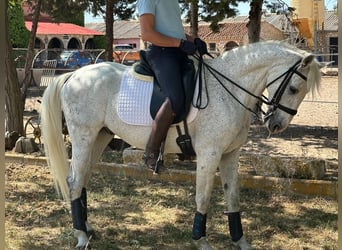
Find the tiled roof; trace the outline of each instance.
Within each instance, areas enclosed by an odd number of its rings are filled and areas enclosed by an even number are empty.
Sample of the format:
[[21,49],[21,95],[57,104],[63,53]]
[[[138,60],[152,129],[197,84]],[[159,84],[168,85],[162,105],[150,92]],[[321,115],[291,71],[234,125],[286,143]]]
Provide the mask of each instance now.
[[[114,38],[118,38],[123,39],[136,38],[140,36],[140,26],[139,22],[135,20],[130,20],[132,21],[118,21],[114,22],[113,27]],[[89,23],[85,25],[85,27],[105,33],[105,23]]]
[[329,31],[337,31],[338,29],[338,17],[335,11],[326,11],[325,13],[325,17],[324,30]]
[[[205,40],[209,39],[212,41],[218,40],[222,40],[222,38],[229,38],[230,40],[235,39],[239,39],[247,34],[248,31],[246,25],[248,23],[242,22],[223,22],[218,24],[220,29],[219,32],[213,32],[210,27],[209,24],[201,24],[199,28],[198,36]],[[185,26],[185,31],[190,34],[190,28],[187,24],[187,26]]]
[[[37,34],[40,35],[104,35],[101,32],[87,28],[73,24],[69,23],[55,23],[39,22],[38,25]],[[32,27],[32,22],[30,21],[25,21],[25,25],[28,30],[30,31]]]

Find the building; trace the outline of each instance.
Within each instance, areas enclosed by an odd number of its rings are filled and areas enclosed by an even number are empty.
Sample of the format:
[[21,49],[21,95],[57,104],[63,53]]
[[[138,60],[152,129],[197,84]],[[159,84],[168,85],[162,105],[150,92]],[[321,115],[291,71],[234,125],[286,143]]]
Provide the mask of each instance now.
[[[94,36],[98,35],[99,36],[104,34],[102,33],[73,24],[67,23],[59,23],[39,22],[37,31],[35,44],[35,48],[46,49],[95,49]],[[26,29],[31,30],[32,25],[32,21],[25,21]]]
[[[208,44],[208,48],[210,52],[216,52],[220,53],[224,50],[228,50],[238,46],[242,46],[248,44],[248,30],[247,25],[248,21],[248,17],[244,16],[236,16],[238,17],[229,18],[219,23],[220,31],[218,32],[213,32],[210,28],[208,23],[203,23],[199,25],[199,31],[198,36],[202,39]],[[261,22],[260,41],[273,40],[284,40],[286,37],[283,31],[279,29],[275,26],[269,22],[267,18],[263,17]],[[186,32],[190,33],[188,24],[185,28]]]
[[[128,21],[115,21],[113,24],[113,44],[128,44],[132,46],[133,48],[138,50],[144,48],[144,44],[140,38],[140,25],[138,21],[136,20],[132,20]],[[106,29],[105,23],[89,23],[84,26],[89,29],[99,31],[97,32],[105,33]]]
[[[95,47],[94,37],[105,35],[98,31],[89,29],[84,27],[69,23],[53,23],[51,18],[49,15],[42,13],[38,23],[38,27],[36,35],[35,48],[40,49],[94,49]],[[23,7],[24,17],[26,28],[30,31],[32,28],[32,11],[29,5],[24,2]]]
[[[309,29],[309,23],[296,15],[292,16],[288,15],[266,14],[262,16],[260,39],[261,41],[272,40],[288,40],[289,43],[306,50],[314,52],[323,57],[327,61],[330,53],[334,53],[334,60],[337,64],[338,19],[337,14],[333,11],[326,11],[322,22],[323,26],[318,29],[316,34],[317,40],[314,48],[312,29]],[[208,23],[199,22],[199,37],[205,41],[208,45],[209,51],[218,53],[224,50],[248,44],[248,33],[247,24],[249,20],[247,16],[239,16],[226,19],[219,23],[220,28],[220,32],[216,33],[211,30]],[[114,44],[130,44],[137,49],[145,49],[147,45],[143,43],[140,38],[140,27],[138,21],[135,20],[131,21],[114,21]],[[101,32],[105,31],[105,23],[88,23],[85,27]],[[189,25],[184,26],[185,31],[189,33]]]

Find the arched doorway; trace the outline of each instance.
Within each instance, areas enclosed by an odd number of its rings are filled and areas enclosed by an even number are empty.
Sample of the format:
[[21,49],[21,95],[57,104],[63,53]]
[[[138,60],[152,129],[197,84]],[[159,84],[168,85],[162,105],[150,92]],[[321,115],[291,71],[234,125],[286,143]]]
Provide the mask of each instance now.
[[63,44],[61,40],[55,37],[51,39],[48,44],[48,49],[62,49],[64,48]]
[[61,40],[55,37],[51,39],[48,44],[48,54],[47,58],[50,60],[55,59],[57,59],[61,50],[64,49],[64,46]]
[[36,49],[44,49],[45,44],[44,43],[40,38],[36,37],[34,47]]
[[93,39],[88,39],[85,44],[85,49],[95,49],[95,43]]
[[239,46],[236,42],[232,41],[231,41],[227,43],[226,43],[224,47],[224,51],[227,51],[232,49],[236,47],[240,47]]
[[70,49],[82,49],[82,46],[80,42],[77,38],[71,38],[68,43],[68,44],[67,48]]

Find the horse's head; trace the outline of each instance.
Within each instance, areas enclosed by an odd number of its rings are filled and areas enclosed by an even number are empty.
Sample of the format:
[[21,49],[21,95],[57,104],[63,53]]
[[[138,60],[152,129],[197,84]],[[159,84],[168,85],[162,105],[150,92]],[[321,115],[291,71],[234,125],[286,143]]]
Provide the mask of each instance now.
[[313,55],[307,53],[295,62],[291,68],[275,80],[267,85],[269,100],[269,108],[265,116],[265,124],[270,133],[279,133],[286,129],[293,117],[297,112],[298,107],[306,95],[311,90],[312,95],[314,96],[315,92],[318,92],[321,78],[320,68],[327,66],[323,63],[319,63]]

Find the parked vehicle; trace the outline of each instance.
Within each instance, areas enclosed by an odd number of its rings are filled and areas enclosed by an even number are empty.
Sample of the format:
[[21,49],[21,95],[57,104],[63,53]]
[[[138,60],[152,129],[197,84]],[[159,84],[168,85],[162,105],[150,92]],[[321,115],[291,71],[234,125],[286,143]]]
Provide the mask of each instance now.
[[80,68],[89,64],[98,63],[103,61],[102,59],[98,59],[95,63],[96,58],[91,52],[86,51],[66,50],[64,50],[57,59],[57,68],[74,69]]
[[140,60],[139,53],[139,51],[135,50],[134,49],[132,45],[126,44],[117,44],[113,46],[113,59],[115,62],[127,65],[131,65]]
[[115,44],[113,47],[114,52],[116,50],[130,50],[134,49],[132,45],[128,44]]

